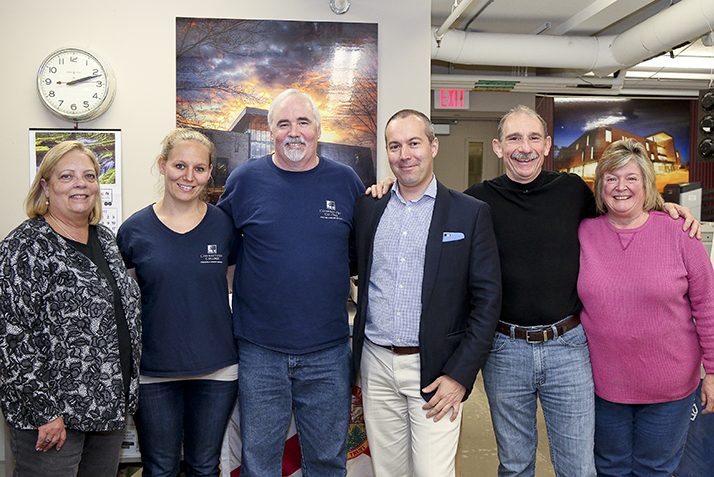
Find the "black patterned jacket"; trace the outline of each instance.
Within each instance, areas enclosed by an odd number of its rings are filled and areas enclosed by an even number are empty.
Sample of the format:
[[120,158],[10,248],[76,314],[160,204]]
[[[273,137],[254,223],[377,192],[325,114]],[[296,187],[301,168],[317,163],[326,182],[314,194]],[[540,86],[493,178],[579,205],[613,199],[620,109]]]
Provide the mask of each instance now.
[[85,432],[115,430],[124,428],[126,412],[133,413],[137,404],[139,365],[141,353],[140,290],[125,268],[113,235],[105,226],[97,225],[98,236],[107,261],[120,292],[131,340],[133,364],[129,403],[125,403],[112,291],[105,277],[89,259],[64,241],[41,216],[24,221],[0,243],[0,405],[9,425],[19,429],[35,429],[62,415],[66,428]]

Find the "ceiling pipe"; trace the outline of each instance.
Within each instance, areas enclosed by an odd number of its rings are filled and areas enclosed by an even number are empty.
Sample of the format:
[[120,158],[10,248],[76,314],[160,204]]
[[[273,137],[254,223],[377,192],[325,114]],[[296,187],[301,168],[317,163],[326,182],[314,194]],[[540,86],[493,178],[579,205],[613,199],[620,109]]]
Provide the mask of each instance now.
[[709,32],[714,24],[714,0],[682,0],[619,35],[590,37],[480,33],[451,30],[445,33],[439,46],[432,44],[432,59],[456,64],[502,66],[519,66],[572,69],[592,72],[599,76],[606,76],[616,71],[625,69]]
[[618,64],[632,66],[644,60],[660,54],[686,42],[698,38],[711,31],[714,20],[714,0],[683,0],[657,14],[617,36],[612,44],[612,56]]
[[602,37],[567,37],[544,35],[530,35],[483,33],[473,33],[456,30],[451,30],[444,37],[438,49],[432,43],[432,59],[458,64],[475,65],[543,67],[591,71],[597,64],[597,58],[606,55],[610,42],[614,40],[614,35],[601,43]]
[[462,0],[452,11],[443,24],[434,32],[434,36],[437,44],[437,48],[446,33],[467,7],[471,4],[473,0]]

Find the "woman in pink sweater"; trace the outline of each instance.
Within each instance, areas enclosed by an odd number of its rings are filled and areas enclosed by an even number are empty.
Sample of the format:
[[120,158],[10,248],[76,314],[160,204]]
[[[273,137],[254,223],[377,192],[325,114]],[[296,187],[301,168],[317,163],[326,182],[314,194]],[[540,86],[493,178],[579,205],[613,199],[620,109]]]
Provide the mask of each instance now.
[[581,319],[588,338],[596,395],[595,459],[599,476],[629,475],[670,476],[677,466],[684,448],[695,391],[700,381],[700,367],[702,361],[707,374],[703,382],[701,399],[707,413],[714,411],[714,271],[703,244],[682,231],[682,220],[672,221],[662,210],[663,200],[657,190],[654,168],[643,145],[633,139],[622,139],[607,148],[597,166],[594,189],[597,204],[602,216],[581,222],[579,233],[581,247],[578,292],[583,304]]

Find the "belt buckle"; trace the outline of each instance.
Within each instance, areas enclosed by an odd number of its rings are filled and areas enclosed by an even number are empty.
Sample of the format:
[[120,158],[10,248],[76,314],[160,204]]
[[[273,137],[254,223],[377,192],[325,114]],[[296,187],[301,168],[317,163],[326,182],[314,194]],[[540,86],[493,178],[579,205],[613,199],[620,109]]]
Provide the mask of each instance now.
[[[526,342],[531,344],[535,343],[546,342],[548,339],[547,333],[547,329],[542,329],[540,330],[526,331]],[[536,333],[540,333],[542,337],[542,339],[537,341],[532,341],[530,338],[531,333],[536,334]]]

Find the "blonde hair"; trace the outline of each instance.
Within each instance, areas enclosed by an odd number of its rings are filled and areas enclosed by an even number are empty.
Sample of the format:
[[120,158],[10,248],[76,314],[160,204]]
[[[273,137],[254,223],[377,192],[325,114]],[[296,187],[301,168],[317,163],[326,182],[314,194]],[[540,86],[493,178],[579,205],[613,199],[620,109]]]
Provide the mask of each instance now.
[[656,173],[645,148],[640,142],[632,138],[626,138],[614,142],[605,150],[597,165],[595,173],[594,194],[598,210],[601,214],[605,214],[607,210],[602,197],[602,191],[603,177],[605,173],[614,171],[626,165],[630,162],[634,162],[640,169],[643,179],[643,184],[645,193],[644,210],[663,210],[664,200],[658,191],[656,185]]
[[[99,180],[100,168],[94,153],[81,142],[72,140],[74,141],[64,141],[56,145],[49,150],[44,157],[38,169],[25,201],[25,211],[29,218],[33,218],[47,213],[49,208],[48,199],[45,195],[42,185],[42,180],[48,183],[59,161],[69,152],[76,150],[88,157],[92,163],[97,181]],[[101,194],[96,194],[96,202],[88,217],[88,224],[95,225],[99,223],[102,215]]]
[[209,166],[212,166],[215,158],[215,146],[210,139],[200,132],[189,128],[178,128],[171,131],[161,142],[162,147],[159,155],[157,161],[161,159],[167,160],[171,152],[177,143],[184,141],[194,141],[203,145],[208,149],[209,155]]

